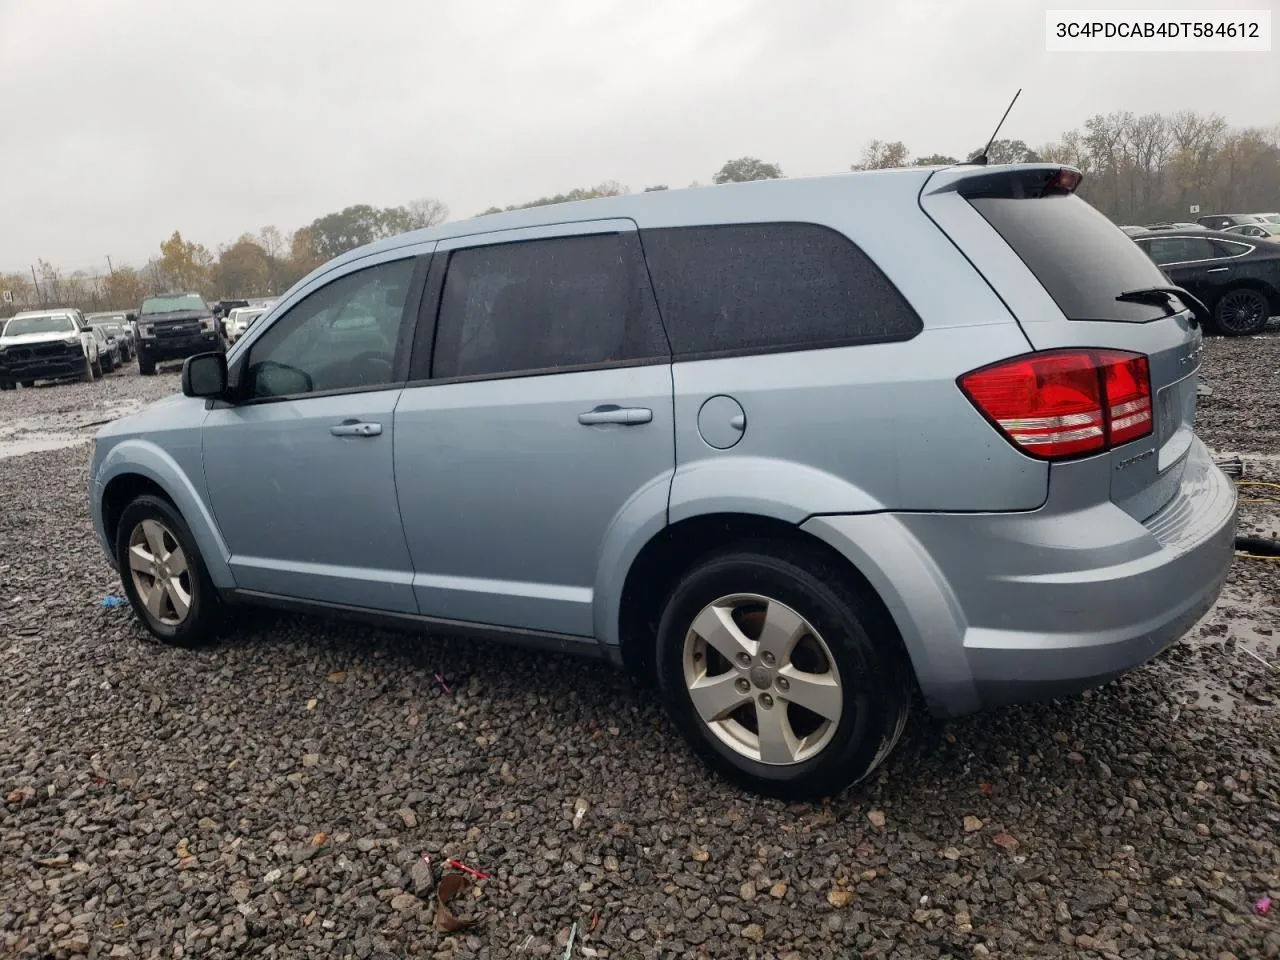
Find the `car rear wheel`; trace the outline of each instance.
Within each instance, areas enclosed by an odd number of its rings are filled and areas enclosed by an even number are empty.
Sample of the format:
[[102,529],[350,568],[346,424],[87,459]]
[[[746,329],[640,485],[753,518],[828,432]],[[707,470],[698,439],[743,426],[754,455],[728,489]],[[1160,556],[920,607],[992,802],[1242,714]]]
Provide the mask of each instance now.
[[85,382],[91,382],[97,377],[97,371],[93,361],[86,357],[84,361],[84,367],[80,379]]
[[1224,335],[1231,336],[1253,335],[1264,331],[1271,312],[1266,297],[1259,291],[1246,287],[1240,287],[1226,292],[1219,300],[1215,307],[1214,316],[1216,328]]
[[902,733],[910,701],[909,675],[896,635],[880,621],[872,605],[846,584],[845,576],[822,556],[788,548],[780,551],[764,543],[739,547],[704,560],[682,578],[669,600],[658,630],[659,681],[672,718],[697,753],[722,776],[754,792],[794,800],[828,797],[869,775],[885,759]]
[[150,633],[164,643],[177,646],[195,646],[211,638],[221,612],[219,599],[186,523],[173,505],[159,497],[144,495],[131,502],[122,513],[116,536],[116,558],[125,592],[136,614]]
[[16,385],[14,382],[8,381],[0,381],[0,390],[6,391],[15,389]]

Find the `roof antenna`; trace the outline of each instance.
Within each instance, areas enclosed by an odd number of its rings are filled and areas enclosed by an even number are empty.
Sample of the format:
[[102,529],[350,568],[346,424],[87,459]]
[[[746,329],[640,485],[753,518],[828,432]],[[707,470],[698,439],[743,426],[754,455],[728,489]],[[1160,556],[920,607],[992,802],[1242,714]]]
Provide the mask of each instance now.
[[988,153],[998,134],[1008,116],[1021,93],[1023,89],[1019,88],[1016,93],[987,143],[980,152],[972,157],[969,162],[973,164],[984,165],[988,165]]

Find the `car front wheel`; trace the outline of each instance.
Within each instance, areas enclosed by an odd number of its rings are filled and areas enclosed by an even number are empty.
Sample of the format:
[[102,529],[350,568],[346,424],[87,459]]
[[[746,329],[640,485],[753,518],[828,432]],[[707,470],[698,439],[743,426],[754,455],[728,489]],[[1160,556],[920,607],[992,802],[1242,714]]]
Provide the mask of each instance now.
[[179,512],[166,499],[144,494],[131,502],[123,511],[116,534],[116,556],[125,592],[135,612],[149,632],[160,641],[175,646],[196,646],[211,638],[220,615],[220,602],[189,529]]
[[761,543],[737,548],[705,560],[682,578],[670,597],[658,631],[659,681],[672,718],[695,750],[715,771],[753,792],[795,800],[825,798],[868,776],[887,757],[903,731],[910,701],[909,675],[898,639],[869,600],[847,585],[845,574],[820,554]]

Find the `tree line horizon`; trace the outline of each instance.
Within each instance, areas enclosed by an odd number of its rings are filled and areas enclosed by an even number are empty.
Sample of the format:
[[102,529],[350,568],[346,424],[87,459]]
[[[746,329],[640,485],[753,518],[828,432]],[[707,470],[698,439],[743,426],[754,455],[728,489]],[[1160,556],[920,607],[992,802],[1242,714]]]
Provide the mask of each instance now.
[[[1079,194],[1120,225],[1191,219],[1190,205],[1199,205],[1202,214],[1280,210],[1280,122],[1269,128],[1231,128],[1222,116],[1185,110],[1170,114],[1119,112],[1095,116],[1055,141],[1031,149],[1022,139],[994,140],[987,155],[990,163],[1043,161],[1073,165],[1085,173]],[[450,211],[442,201],[428,197],[399,206],[381,208],[359,203],[320,217],[288,234],[270,224],[213,250],[174,231],[142,268],[123,264],[95,277],[82,270],[67,274],[41,258],[30,272],[0,272],[0,290],[12,291],[14,303],[0,303],[0,317],[45,306],[77,307],[85,311],[134,309],[148,294],[191,289],[210,299],[277,296],[320,265],[345,252],[385,237],[446,222]],[[958,163],[961,158],[937,153],[914,156],[903,141],[886,141],[871,139],[851,171]],[[507,207],[491,207],[475,216],[630,193],[631,189],[615,180],[608,180]],[[710,179],[713,184],[785,178],[780,164],[745,156],[727,161]],[[643,186],[643,192],[669,189],[665,183]],[[981,144],[964,158],[971,161],[982,150]]]

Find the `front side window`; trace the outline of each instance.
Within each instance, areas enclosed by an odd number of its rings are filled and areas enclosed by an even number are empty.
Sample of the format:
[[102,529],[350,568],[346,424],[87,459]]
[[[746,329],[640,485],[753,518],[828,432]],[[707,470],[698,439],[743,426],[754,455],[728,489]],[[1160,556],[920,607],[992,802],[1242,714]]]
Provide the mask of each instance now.
[[435,378],[508,374],[665,358],[668,349],[644,274],[643,262],[635,236],[626,232],[517,242],[459,250],[451,253],[440,305],[431,374]]
[[283,314],[252,344],[245,368],[242,390],[247,399],[263,399],[329,391],[362,389],[394,383],[394,363],[398,338],[416,261],[411,258],[377,265],[340,277],[311,294]]
[[661,315],[677,357],[725,351],[814,348],[909,339],[922,330],[921,319],[871,258],[844,236],[824,226],[802,222],[645,229],[642,240]]

